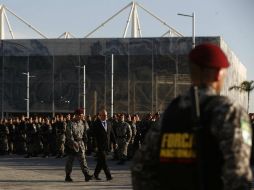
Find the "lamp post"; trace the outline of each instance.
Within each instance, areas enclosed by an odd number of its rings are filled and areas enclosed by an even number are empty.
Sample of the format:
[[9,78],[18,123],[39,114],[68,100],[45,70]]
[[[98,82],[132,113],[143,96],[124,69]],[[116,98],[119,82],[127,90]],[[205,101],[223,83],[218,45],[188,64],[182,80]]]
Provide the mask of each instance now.
[[1,118],[4,118],[4,104],[3,106],[4,102],[4,45],[3,40],[1,40],[2,56],[2,69],[1,67],[2,71],[2,77],[1,81],[2,79],[1,90],[2,88],[1,97]]
[[29,118],[29,114],[30,112],[29,108],[30,104],[30,89],[29,91],[30,85],[30,80],[28,80],[32,77],[36,77],[35,76],[31,76],[29,73],[29,72],[25,73],[21,73],[27,76],[27,96],[25,100],[27,101],[27,107],[26,105],[27,109],[26,107],[27,114],[27,118]]
[[77,68],[82,69],[83,69],[83,113],[85,117],[86,107],[86,69],[85,65],[81,66],[76,66]]
[[192,15],[178,13],[177,15],[182,16],[191,17],[192,19],[192,48],[195,48],[195,14],[193,11]]
[[113,100],[114,96],[114,54],[112,54],[111,57],[111,118],[113,118],[114,108],[114,98]]

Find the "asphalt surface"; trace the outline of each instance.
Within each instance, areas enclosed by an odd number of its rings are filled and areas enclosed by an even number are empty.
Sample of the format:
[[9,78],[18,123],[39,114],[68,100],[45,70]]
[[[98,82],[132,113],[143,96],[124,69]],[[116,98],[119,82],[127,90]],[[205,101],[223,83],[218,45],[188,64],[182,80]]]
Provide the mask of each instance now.
[[[64,170],[65,166],[66,158],[57,159],[54,157],[44,158],[38,157],[28,158],[24,158],[24,156],[10,155],[0,156],[0,190],[68,190],[96,190],[94,189],[103,190],[128,190],[132,189],[131,180],[131,176],[129,168],[130,162],[128,162],[124,165],[118,165],[117,162],[112,160],[110,156],[107,161],[113,177],[113,180],[107,181],[103,170],[100,174],[101,181],[92,180],[88,182],[85,182],[84,177],[82,173],[77,160],[75,160],[72,175],[74,182],[70,183],[64,182],[65,174]],[[91,173],[93,173],[95,167],[96,161],[93,156],[88,156],[87,160]],[[254,190],[254,184],[252,181],[252,190]]]
[[[82,173],[77,160],[75,161],[72,173],[73,183],[68,183],[64,182],[65,174],[64,168],[65,166],[66,158],[55,159],[55,157],[43,158],[39,157],[27,158],[23,158],[25,156],[9,155],[7,156],[0,156],[0,190],[45,190],[43,189],[52,190],[83,190],[87,189],[92,190],[96,189],[105,190],[125,190],[132,189],[131,182],[131,177],[129,168],[130,162],[128,162],[124,165],[117,165],[117,161],[112,161],[109,157],[108,161],[109,167],[113,176],[113,180],[107,181],[103,170],[100,174],[101,181],[92,180],[88,182],[84,182],[84,177]],[[94,156],[88,156],[87,160],[91,173],[93,173],[95,166],[96,162]]]

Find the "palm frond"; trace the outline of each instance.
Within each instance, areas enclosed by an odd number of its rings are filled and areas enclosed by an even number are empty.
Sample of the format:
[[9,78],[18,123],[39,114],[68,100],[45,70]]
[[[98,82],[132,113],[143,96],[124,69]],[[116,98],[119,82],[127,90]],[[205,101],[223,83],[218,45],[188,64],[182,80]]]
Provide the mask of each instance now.
[[237,90],[241,92],[251,92],[254,88],[254,82],[253,80],[251,81],[243,81],[239,86],[235,85],[230,87],[229,90]]
[[239,86],[234,85],[234,86],[229,87],[229,90],[241,90],[241,88],[243,87]]

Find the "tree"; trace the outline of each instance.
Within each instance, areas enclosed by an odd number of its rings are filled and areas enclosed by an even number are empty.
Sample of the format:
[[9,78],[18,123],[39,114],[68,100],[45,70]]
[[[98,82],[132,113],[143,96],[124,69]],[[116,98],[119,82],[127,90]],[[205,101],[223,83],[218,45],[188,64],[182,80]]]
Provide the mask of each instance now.
[[254,88],[254,81],[250,80],[252,81],[243,81],[239,86],[235,85],[230,87],[229,90],[237,90],[241,92],[247,92],[248,97],[247,98],[247,112],[249,112],[249,104],[250,94],[251,92]]

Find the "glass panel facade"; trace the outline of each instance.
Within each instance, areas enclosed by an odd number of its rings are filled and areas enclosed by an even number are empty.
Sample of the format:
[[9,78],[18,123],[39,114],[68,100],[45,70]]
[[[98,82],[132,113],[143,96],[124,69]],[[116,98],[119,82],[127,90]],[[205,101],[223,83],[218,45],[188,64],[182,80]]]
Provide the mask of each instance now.
[[[61,113],[71,113],[76,109],[84,106],[84,100],[85,99],[86,114],[95,114],[104,106],[110,113],[111,103],[111,95],[112,61],[113,63],[113,97],[114,101],[113,106],[115,112],[143,113],[163,111],[173,98],[180,94],[184,93],[189,88],[190,84],[188,61],[188,53],[191,49],[192,39],[188,37],[184,38],[173,37],[175,38],[136,38],[118,39],[114,38],[110,39],[54,39],[32,40],[5,40],[1,41],[0,50],[0,107],[2,117],[17,113],[21,113],[25,114],[27,110],[26,100],[27,94],[27,75],[21,74],[29,72],[29,98],[30,102],[29,106],[31,114],[42,113],[50,114]],[[196,40],[197,44],[203,41],[210,42],[223,46],[227,50],[227,54],[232,54],[220,37],[198,37]],[[239,63],[234,60],[229,60],[234,63],[230,73],[237,75],[238,81],[246,79],[246,74],[238,74]],[[229,93],[224,90],[229,88],[226,83],[223,93]],[[244,97],[240,101],[245,101]]]

